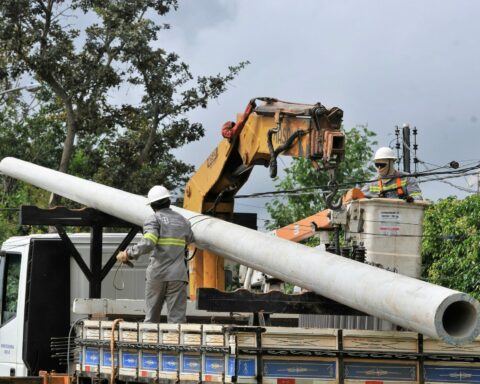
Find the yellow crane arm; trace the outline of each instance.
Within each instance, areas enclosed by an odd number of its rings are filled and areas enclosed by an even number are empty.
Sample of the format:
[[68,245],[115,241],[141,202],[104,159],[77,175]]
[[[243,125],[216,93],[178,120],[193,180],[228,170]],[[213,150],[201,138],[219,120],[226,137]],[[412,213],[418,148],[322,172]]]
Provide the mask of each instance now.
[[[185,186],[184,208],[230,220],[233,213],[234,196],[247,180],[254,165],[269,166],[271,177],[275,177],[277,172],[277,156],[282,155],[309,158],[315,168],[329,172],[331,184],[335,186],[335,170],[344,157],[345,147],[345,138],[341,128],[343,111],[336,107],[328,109],[321,104],[302,104],[286,102],[266,97],[251,99],[244,113],[238,115],[236,123],[230,122],[225,123],[222,129],[223,139]],[[190,295],[194,298],[197,287],[211,287],[223,289],[223,261],[205,252],[198,252],[190,266]],[[333,190],[331,196],[337,192]]]

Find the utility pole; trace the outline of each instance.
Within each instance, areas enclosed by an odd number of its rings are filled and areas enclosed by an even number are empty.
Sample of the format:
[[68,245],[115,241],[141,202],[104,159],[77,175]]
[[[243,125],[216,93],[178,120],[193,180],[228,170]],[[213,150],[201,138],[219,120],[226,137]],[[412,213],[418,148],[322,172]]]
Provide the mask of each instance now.
[[402,139],[403,161],[403,168],[404,172],[409,173],[411,172],[410,165],[411,165],[410,146],[410,128],[409,124],[404,124],[402,130]]

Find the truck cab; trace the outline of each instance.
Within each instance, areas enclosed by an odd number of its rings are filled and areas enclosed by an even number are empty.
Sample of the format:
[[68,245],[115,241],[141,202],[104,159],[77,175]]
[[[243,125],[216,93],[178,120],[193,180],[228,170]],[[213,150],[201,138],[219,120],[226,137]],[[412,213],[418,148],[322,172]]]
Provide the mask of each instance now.
[[[38,369],[63,371],[65,366],[60,366],[61,361],[57,358],[53,358],[50,346],[52,337],[58,337],[65,341],[70,329],[70,324],[82,316],[73,314],[72,307],[74,298],[89,297],[89,289],[88,280],[70,254],[64,243],[57,234],[39,234],[27,236],[9,238],[2,244],[0,262],[0,376],[25,376],[38,374]],[[115,267],[108,273],[102,283],[102,297],[113,299],[144,299],[145,271],[149,259],[142,259],[135,263],[135,269],[123,269],[117,272],[117,288],[121,288],[123,281],[125,289],[121,290],[114,288]],[[103,237],[102,261],[104,265],[126,235],[122,233],[105,233]],[[88,266],[88,257],[90,249],[90,233],[75,233],[68,236]],[[138,235],[132,242],[138,241]]]

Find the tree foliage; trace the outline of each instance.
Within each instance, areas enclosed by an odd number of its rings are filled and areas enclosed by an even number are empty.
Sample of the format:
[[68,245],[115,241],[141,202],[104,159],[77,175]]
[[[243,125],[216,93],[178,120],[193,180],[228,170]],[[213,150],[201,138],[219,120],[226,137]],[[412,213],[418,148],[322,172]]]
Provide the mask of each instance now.
[[[359,126],[344,132],[346,137],[346,151],[345,160],[341,163],[337,172],[337,182],[343,183],[367,180],[371,177],[374,171],[373,167],[368,165],[372,158],[373,154],[372,146],[376,145],[374,139],[375,133],[371,131],[365,126]],[[284,226],[313,214],[325,208],[325,200],[322,193],[316,192],[312,194],[303,194],[299,193],[288,195],[285,199],[276,198],[266,205],[271,218],[266,227],[272,229]],[[295,158],[291,166],[286,169],[286,175],[276,186],[277,191],[290,190],[306,187],[319,187],[326,186],[328,182],[328,175],[313,168],[309,160],[304,158]]]
[[480,300],[480,195],[473,195],[461,200],[452,197],[436,202],[425,213],[422,247],[423,269],[423,275],[429,282],[468,293]]
[[[190,122],[184,114],[197,107],[205,108],[210,100],[218,97],[244,66],[244,62],[228,68],[227,74],[194,77],[189,68],[176,53],[166,52],[157,42],[160,32],[170,27],[166,24],[160,24],[154,21],[169,12],[177,9],[177,0],[137,0],[133,1],[97,0],[7,0],[0,2],[0,81],[15,80],[27,75],[36,78],[51,94],[50,107],[61,108],[61,123],[54,133],[62,139],[53,152],[60,171],[77,174],[137,193],[145,193],[151,184],[163,183],[172,188],[178,187],[192,168],[183,162],[173,159],[170,151],[203,136],[204,132],[202,125]],[[139,99],[121,105],[115,97],[126,85],[140,94]],[[29,160],[27,153],[19,153],[18,157]],[[85,28],[79,26],[89,21]]]
[[[0,159],[5,157],[12,156],[25,159],[40,165],[51,168],[55,167],[61,154],[61,146],[63,139],[61,134],[63,122],[58,118],[57,109],[43,103],[46,100],[50,100],[51,94],[45,90],[37,94],[38,108],[31,109],[31,103],[27,103],[20,98],[18,92],[10,93],[0,99],[1,108],[0,113]],[[34,205],[47,207],[48,193],[8,177],[1,177],[2,191],[0,201],[0,241],[23,231],[18,222],[18,206],[23,205]]]

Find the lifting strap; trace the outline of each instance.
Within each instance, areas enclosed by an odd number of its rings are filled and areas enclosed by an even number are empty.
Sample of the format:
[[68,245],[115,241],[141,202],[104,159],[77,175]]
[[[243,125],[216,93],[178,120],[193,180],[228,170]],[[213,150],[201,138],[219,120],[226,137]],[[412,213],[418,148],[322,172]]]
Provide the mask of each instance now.
[[[402,181],[400,177],[397,177],[396,179],[396,183],[397,189],[396,187],[397,195],[400,197],[404,196],[405,194],[404,190],[402,186]],[[378,183],[380,191],[379,192],[380,197],[383,193],[384,192],[383,183],[381,179],[379,179]]]

